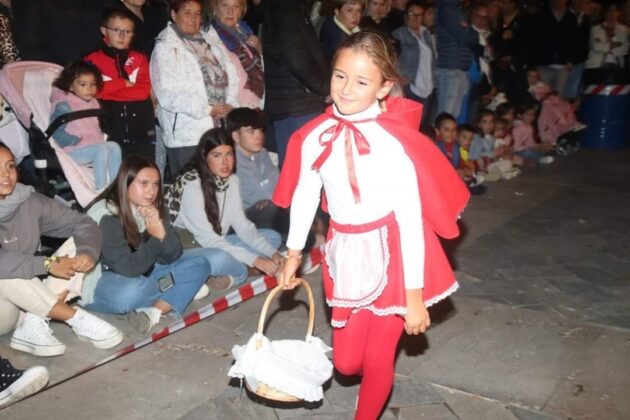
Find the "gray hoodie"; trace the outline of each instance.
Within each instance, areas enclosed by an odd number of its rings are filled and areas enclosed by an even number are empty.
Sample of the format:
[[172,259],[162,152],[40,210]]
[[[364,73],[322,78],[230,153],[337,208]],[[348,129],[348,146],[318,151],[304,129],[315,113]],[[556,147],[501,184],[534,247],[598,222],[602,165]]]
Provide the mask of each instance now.
[[39,248],[41,235],[59,238],[73,237],[77,248],[77,254],[85,253],[97,261],[99,257],[101,248],[101,236],[99,228],[90,217],[68,208],[63,205],[36,192],[30,187],[18,183],[13,193],[0,201],[0,279],[22,278],[29,279],[46,273],[44,266],[44,257],[35,255]]

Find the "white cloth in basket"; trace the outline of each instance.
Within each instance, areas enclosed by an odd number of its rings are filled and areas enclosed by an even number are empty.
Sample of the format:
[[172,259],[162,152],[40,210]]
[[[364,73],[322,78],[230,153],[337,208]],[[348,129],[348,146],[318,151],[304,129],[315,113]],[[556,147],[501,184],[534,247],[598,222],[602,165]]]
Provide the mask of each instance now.
[[309,402],[320,401],[323,397],[322,385],[332,377],[333,365],[326,355],[332,349],[317,337],[307,336],[304,341],[296,340],[281,340],[271,341],[261,334],[262,344],[260,349],[256,349],[256,341],[260,334],[256,333],[251,337],[246,345],[235,345],[231,351],[235,359],[235,363],[228,372],[229,377],[244,378],[254,393],[258,387],[259,382],[278,390]]

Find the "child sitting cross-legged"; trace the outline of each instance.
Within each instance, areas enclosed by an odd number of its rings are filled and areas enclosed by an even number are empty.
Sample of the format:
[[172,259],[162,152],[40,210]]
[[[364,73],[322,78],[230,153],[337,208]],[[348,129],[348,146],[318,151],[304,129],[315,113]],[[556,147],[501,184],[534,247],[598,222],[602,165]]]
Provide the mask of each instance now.
[[531,162],[533,164],[539,163],[544,164],[553,163],[554,157],[547,154],[553,151],[554,146],[537,141],[537,134],[535,126],[537,115],[537,106],[532,103],[526,103],[519,106],[516,119],[513,126],[512,135],[514,142],[514,154],[524,159],[526,164]]
[[534,67],[527,70],[527,81],[529,86],[528,90],[535,100],[541,104],[540,114],[537,122],[540,138],[543,143],[551,145],[573,143],[573,133],[583,130],[586,126],[578,121],[575,114],[575,107],[560,96],[541,80],[539,70]]
[[523,159],[513,154],[513,140],[511,134],[511,122],[504,118],[495,118],[494,138],[495,140],[495,149],[501,147],[503,148],[503,157],[511,160],[514,166],[521,166],[523,163]]
[[[478,194],[485,192],[485,187],[478,186],[481,182],[477,181],[475,174],[475,166],[474,162],[468,161],[466,165],[462,163],[460,143],[458,145],[458,130],[455,119],[451,114],[445,113],[440,113],[435,121],[436,139],[436,144],[440,150],[444,153],[457,172],[467,185],[471,193]],[[464,149],[466,156],[468,155],[468,150]]]
[[470,159],[469,154],[472,141],[476,133],[476,129],[471,124],[460,124],[457,129],[457,141],[459,148],[459,164],[456,169],[467,185],[471,194],[478,195],[485,193],[486,187],[482,185],[483,181],[483,177],[477,174],[477,167],[474,161]]
[[480,133],[473,137],[473,139],[470,150],[470,158],[476,162],[479,170],[485,172],[484,179],[488,181],[496,181],[500,179],[509,179],[519,174],[513,167],[509,151],[509,149],[502,145],[496,147],[494,135],[495,121],[493,112],[488,110],[482,110],[479,117],[478,126]]
[[[238,175],[242,202],[246,217],[260,229],[272,229],[280,234],[285,241],[287,236],[289,227],[289,214],[288,210],[276,206],[271,200],[274,191],[278,180],[279,172],[271,157],[270,153],[264,148],[266,123],[264,112],[245,107],[232,109],[226,118],[227,129],[235,143],[236,172]],[[310,249],[315,241],[314,229],[312,229],[306,243],[306,249]],[[320,243],[324,242],[326,230],[319,232]]]

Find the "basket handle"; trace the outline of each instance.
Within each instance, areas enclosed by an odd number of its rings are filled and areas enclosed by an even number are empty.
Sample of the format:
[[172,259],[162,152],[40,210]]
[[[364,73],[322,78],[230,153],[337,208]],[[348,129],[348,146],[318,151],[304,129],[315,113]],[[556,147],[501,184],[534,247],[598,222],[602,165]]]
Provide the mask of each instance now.
[[[256,348],[259,349],[262,345],[262,335],[269,306],[274,297],[283,290],[283,285],[278,284],[268,295],[263,305],[259,319],[257,331],[258,337],[256,341]],[[302,284],[307,292],[309,307],[309,314],[307,332],[307,336],[312,335],[314,324],[315,310],[313,294],[310,286],[306,280],[297,277],[298,284]]]

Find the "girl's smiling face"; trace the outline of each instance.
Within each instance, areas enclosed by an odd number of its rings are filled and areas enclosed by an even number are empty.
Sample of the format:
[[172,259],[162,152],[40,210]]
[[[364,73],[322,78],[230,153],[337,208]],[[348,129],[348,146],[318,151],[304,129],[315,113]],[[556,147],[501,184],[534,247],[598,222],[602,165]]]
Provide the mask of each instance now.
[[380,69],[364,51],[355,51],[349,48],[343,48],[338,54],[334,66],[331,82],[331,97],[340,113],[346,115],[356,114],[368,108],[378,100],[385,98],[394,84],[390,81],[384,81]]
[[3,200],[7,196],[13,193],[14,190],[17,183],[17,164],[11,151],[4,147],[0,147],[0,200]]

